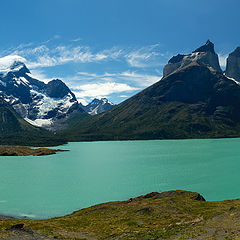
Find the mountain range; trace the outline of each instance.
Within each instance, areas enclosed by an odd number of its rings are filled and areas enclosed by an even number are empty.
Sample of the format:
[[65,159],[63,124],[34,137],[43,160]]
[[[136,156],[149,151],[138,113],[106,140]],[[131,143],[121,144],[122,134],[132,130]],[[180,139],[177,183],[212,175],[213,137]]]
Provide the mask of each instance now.
[[[163,77],[156,83],[123,102],[115,106],[105,98],[95,99],[85,107],[79,103],[69,88],[60,79],[54,79],[47,84],[34,78],[25,64],[20,61],[15,61],[5,69],[0,71],[0,130],[1,134],[0,143],[16,144],[20,141],[29,145],[34,142],[40,144],[47,139],[57,143],[69,141],[118,140],[141,139],[169,139],[194,138],[240,137],[240,47],[230,54],[227,60],[226,72],[221,70],[218,57],[215,52],[213,43],[208,40],[205,44],[187,55],[179,54],[171,58],[163,70]],[[39,127],[50,129],[53,133]],[[17,136],[21,136],[18,140]]]
[[239,81],[240,61],[239,48],[229,55],[227,62],[227,68],[225,73],[220,68],[218,56],[215,52],[213,43],[208,40],[205,45],[201,46],[191,53],[187,55],[178,54],[177,56],[172,57],[164,68],[164,75],[161,80],[139,93],[120,104],[101,114],[78,122],[75,126],[68,129],[69,140],[73,141],[86,140],[107,140],[150,139],[165,139],[198,138],[235,137],[240,136],[240,90]]
[[[87,110],[91,108],[91,114],[97,114],[106,110],[113,106],[107,99],[95,100],[87,106],[85,108],[80,102],[79,104],[73,92],[67,87],[65,83],[58,79],[54,79],[46,83],[35,78],[27,67],[23,62],[18,60],[19,56],[10,56],[9,59],[4,59],[7,63],[4,67],[0,66],[0,144],[9,144],[30,145],[34,144],[41,145],[52,145],[65,143],[65,139],[59,139],[56,134],[51,133],[67,127],[77,121],[88,116]],[[52,131],[50,132],[43,129],[45,129]]]

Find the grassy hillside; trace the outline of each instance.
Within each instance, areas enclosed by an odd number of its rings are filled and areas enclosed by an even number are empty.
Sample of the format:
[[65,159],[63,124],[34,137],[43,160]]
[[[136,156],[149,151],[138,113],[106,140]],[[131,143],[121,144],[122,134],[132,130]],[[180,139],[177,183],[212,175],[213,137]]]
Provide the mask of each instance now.
[[213,120],[211,116],[204,115],[199,113],[192,113],[192,109],[197,107],[196,105],[186,104],[179,102],[174,102],[170,103],[167,103],[160,106],[155,106],[144,104],[141,105],[132,103],[130,109],[125,109],[125,105],[121,105],[109,111],[98,116],[83,120],[74,125],[62,134],[67,136],[68,140],[72,141],[87,140],[85,141],[100,140],[107,140],[152,139],[171,139],[194,138],[206,138],[229,137],[236,137],[240,136],[240,124],[238,123],[231,125],[223,121]]
[[207,67],[195,65],[191,65],[165,78],[129,99],[108,111],[96,116],[91,117],[80,121],[62,133],[62,136],[67,136],[69,141],[90,140],[116,140],[139,139],[167,139],[190,138],[240,137],[240,86],[233,81],[226,78],[224,75],[211,72]]
[[[207,202],[197,193],[182,191],[169,191],[171,192],[153,193],[126,201],[105,203],[81,210],[67,216],[63,217],[44,220],[30,221],[0,219],[0,237],[5,239],[19,239],[23,236],[27,239],[65,239],[116,239],[120,240],[127,239],[189,239],[240,239],[240,233],[239,229],[240,223],[240,199],[217,202]],[[23,229],[8,231],[12,226],[18,224],[24,224]]]

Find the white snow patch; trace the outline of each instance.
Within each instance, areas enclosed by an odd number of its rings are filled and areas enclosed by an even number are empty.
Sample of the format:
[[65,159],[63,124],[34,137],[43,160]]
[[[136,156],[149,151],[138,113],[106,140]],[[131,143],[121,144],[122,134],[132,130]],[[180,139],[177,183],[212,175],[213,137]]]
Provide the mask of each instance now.
[[233,78],[229,77],[224,73],[225,77],[229,78],[228,79],[233,81],[239,85],[240,85],[240,82],[239,82]]
[[24,118],[26,121],[35,126],[41,127],[44,126],[48,126],[52,124],[53,123],[52,119],[39,119],[33,120],[26,118]]
[[90,111],[88,112],[90,115],[94,115],[98,114],[98,109],[100,105],[98,105],[98,106],[94,108],[90,108]]
[[29,82],[26,78],[22,77],[20,77],[21,82],[25,85],[29,86],[30,83]]
[[14,62],[18,61],[19,62],[24,62],[22,63],[26,62],[26,59],[20,56],[16,55],[10,55],[0,58],[0,73],[4,74],[4,75],[8,73],[10,71],[17,71],[21,69],[22,67],[22,65],[18,65],[16,68],[12,69],[11,67],[14,63]]
[[[75,102],[71,102],[72,97],[71,94],[66,95],[63,99],[59,99],[51,98],[42,93],[36,91],[32,89],[30,91],[33,96],[33,98],[36,103],[37,103],[35,107],[38,109],[38,117],[41,118],[42,118],[47,115],[48,112],[56,108],[62,113],[66,113],[69,109]],[[34,98],[38,98],[37,100],[35,99]]]

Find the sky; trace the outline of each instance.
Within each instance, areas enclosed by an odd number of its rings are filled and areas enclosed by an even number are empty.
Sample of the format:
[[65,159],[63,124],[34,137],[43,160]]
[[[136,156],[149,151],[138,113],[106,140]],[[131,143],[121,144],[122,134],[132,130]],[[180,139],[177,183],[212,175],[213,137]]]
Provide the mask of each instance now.
[[94,98],[106,97],[112,102],[116,104],[121,102],[161,79],[163,67],[173,55],[180,53],[187,54],[204,44],[208,39],[215,43],[215,49],[219,56],[221,65],[224,70],[227,55],[240,45],[239,17],[240,1],[236,0],[139,0],[43,0],[39,1],[25,0],[10,0],[1,2],[0,27],[1,31],[0,44],[0,58],[4,57],[1,63],[8,55],[21,57],[35,77],[46,82],[58,78],[64,81],[75,94],[79,101],[86,104]]

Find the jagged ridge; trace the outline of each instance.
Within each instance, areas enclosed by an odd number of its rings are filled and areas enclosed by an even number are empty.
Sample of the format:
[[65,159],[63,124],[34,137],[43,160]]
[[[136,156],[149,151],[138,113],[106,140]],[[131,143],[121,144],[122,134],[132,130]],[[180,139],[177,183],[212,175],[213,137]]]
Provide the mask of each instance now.
[[167,76],[182,68],[187,66],[190,64],[196,63],[202,65],[207,66],[210,70],[218,72],[222,72],[222,71],[219,64],[218,56],[215,52],[214,48],[214,44],[208,40],[205,45],[202,46],[191,53],[192,54],[186,55],[178,54],[178,55],[171,58],[168,63],[164,68],[163,72],[164,76]]

